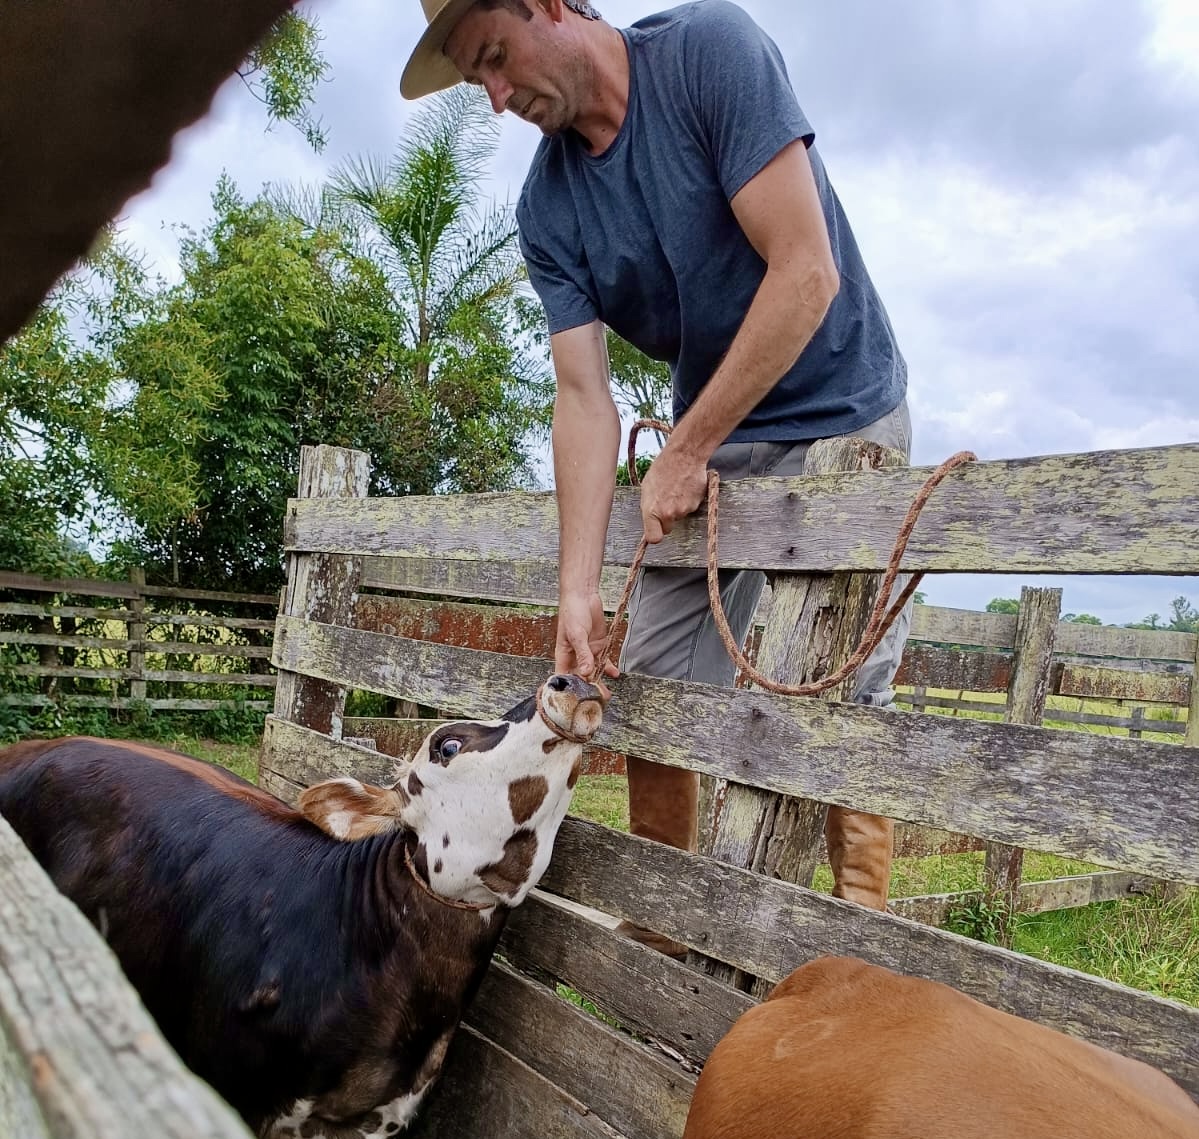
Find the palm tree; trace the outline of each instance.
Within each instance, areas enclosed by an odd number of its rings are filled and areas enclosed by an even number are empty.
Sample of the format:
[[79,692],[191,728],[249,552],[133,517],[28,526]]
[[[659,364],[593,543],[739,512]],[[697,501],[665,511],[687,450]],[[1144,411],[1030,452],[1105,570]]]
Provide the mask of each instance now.
[[[483,483],[496,484],[496,462],[508,462],[514,474],[526,456],[512,453],[513,436],[546,426],[551,389],[545,364],[526,351],[517,305],[524,274],[513,210],[482,198],[482,181],[498,143],[499,123],[478,91],[464,85],[437,95],[417,112],[395,154],[390,159],[360,158],[345,162],[318,195],[291,195],[275,200],[315,229],[339,229],[357,255],[372,263],[385,279],[410,357],[407,368],[394,369],[375,386],[379,408],[414,408],[411,419],[429,423],[430,438],[423,444],[457,454],[441,485],[458,490],[483,489]],[[499,449],[496,459],[483,459],[484,452]]]

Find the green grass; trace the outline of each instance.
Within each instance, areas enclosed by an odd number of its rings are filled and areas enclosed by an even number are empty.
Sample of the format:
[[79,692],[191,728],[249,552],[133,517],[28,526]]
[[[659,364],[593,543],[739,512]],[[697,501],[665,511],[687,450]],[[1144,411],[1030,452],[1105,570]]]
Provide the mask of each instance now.
[[224,767],[252,783],[257,781],[259,745],[233,744],[204,739],[177,738],[161,745],[201,760]]
[[571,813],[588,820],[602,824],[614,829],[627,832],[629,825],[627,786],[625,777],[618,775],[583,775],[575,786],[570,809]]

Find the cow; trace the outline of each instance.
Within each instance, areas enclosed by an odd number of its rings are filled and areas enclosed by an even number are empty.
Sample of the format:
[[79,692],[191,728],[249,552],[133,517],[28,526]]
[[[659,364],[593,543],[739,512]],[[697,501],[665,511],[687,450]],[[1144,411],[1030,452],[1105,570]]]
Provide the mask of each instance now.
[[765,1002],[742,1015],[713,1051],[695,1088],[683,1139],[1104,1139],[1199,1139],[1199,1109],[1179,1086],[1152,1067],[982,1004],[942,984],[905,976],[855,959],[825,957],[802,966],[779,984]]
[[213,1086],[263,1139],[378,1139],[406,1128],[439,1072],[461,1016],[481,981],[510,910],[522,902],[544,871],[582,765],[582,746],[600,726],[606,694],[576,676],[556,675],[498,721],[448,723],[433,730],[391,787],[376,787],[346,777],[314,785],[292,807],[229,772],[173,752],[136,744],[88,738],[22,742],[0,751],[0,810],[59,888],[97,926],[166,1038],[189,1067]]

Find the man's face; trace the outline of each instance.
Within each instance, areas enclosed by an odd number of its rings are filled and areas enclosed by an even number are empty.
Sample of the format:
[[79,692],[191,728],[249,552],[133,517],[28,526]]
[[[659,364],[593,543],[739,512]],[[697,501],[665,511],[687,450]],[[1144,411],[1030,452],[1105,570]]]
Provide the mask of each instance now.
[[548,136],[569,128],[577,113],[581,88],[579,69],[562,34],[563,24],[553,19],[537,0],[526,0],[533,16],[528,20],[505,7],[488,11],[474,6],[461,19],[445,43],[445,53],[468,83],[484,87],[497,114],[507,110],[538,127]]

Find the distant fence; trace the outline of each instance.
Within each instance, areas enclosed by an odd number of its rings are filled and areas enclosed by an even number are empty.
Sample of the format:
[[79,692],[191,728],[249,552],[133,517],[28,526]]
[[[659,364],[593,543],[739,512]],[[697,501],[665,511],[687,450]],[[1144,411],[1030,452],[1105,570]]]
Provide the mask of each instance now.
[[145,705],[154,710],[205,711],[235,701],[258,710],[269,710],[276,679],[269,661],[278,594],[246,594],[146,585],[142,571],[134,569],[128,582],[87,579],[48,579],[20,573],[0,572],[0,646],[14,646],[16,659],[0,661],[0,704],[19,707],[60,706],[120,709]]
[[[6,668],[8,676],[36,678],[39,692],[0,693],[0,703],[29,706],[56,704],[120,709],[141,700],[153,709],[206,710],[230,699],[153,695],[167,686],[234,686],[249,693],[248,706],[269,711],[266,689],[275,688],[274,669],[269,666],[277,595],[228,593],[145,585],[135,570],[129,582],[46,578],[0,571],[0,642],[36,651],[38,660]],[[1044,724],[1115,731],[1135,739],[1151,733],[1199,745],[1199,718],[1195,678],[1199,643],[1197,634],[1059,622],[1044,684],[1048,700],[1043,717]],[[512,600],[526,604],[525,610],[420,600],[421,592],[454,592],[459,584],[425,574],[398,581],[393,559],[365,558],[357,621],[361,627],[442,644],[546,658],[554,656],[556,579],[515,581]],[[911,633],[897,679],[899,704],[913,710],[1002,716],[1004,703],[978,696],[1007,693],[1011,682],[1018,616],[920,605],[914,608]],[[385,742],[389,751],[409,746],[412,731],[400,720]],[[770,599],[767,595],[749,644],[752,659],[768,617]],[[262,617],[235,616],[217,610],[261,606]],[[1119,704],[1106,712],[1082,708],[1084,700]],[[413,596],[406,600],[369,591],[401,589]],[[223,662],[216,671],[203,665],[214,659]],[[1079,708],[1063,706],[1076,698]]]

